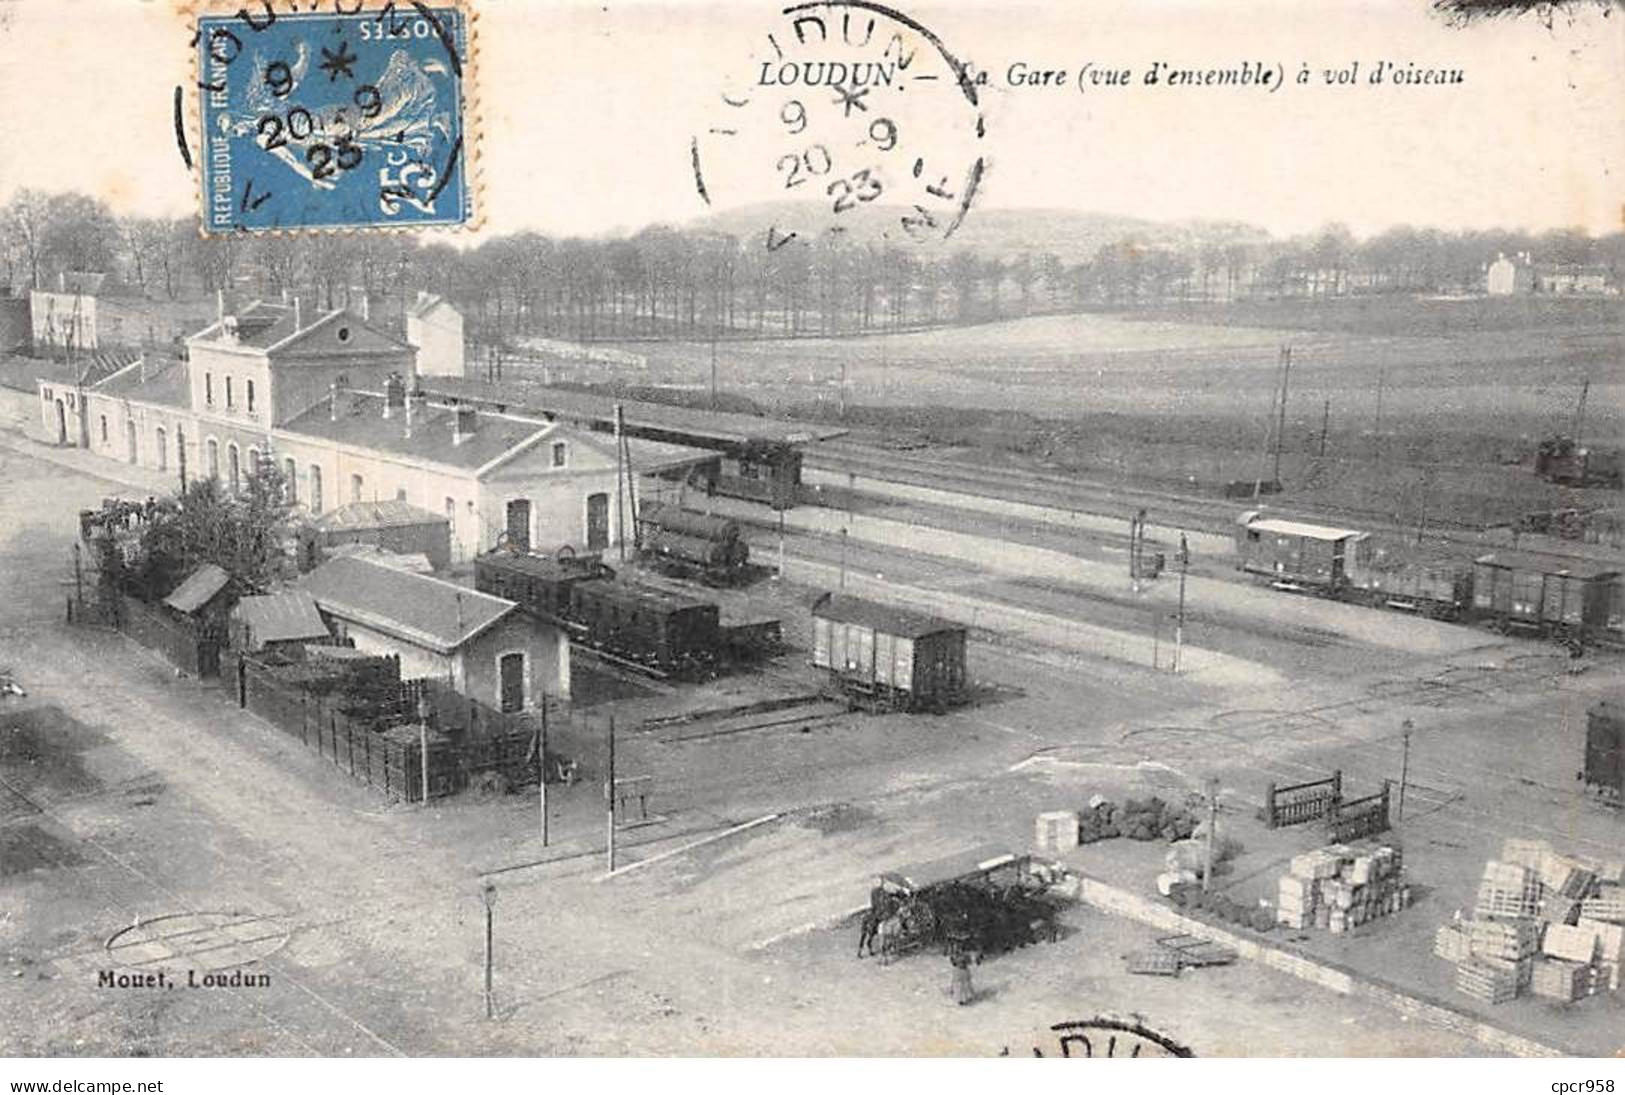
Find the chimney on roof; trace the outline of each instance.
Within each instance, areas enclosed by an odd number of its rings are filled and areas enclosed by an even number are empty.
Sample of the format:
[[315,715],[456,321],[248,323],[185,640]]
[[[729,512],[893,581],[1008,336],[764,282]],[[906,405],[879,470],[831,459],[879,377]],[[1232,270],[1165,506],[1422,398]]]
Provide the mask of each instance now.
[[391,373],[385,383],[385,397],[383,411],[383,416],[386,420],[392,417],[396,409],[404,409],[406,404],[406,391],[404,382],[399,373]]
[[361,317],[364,322],[370,322],[370,294],[367,290],[363,289],[361,295]]
[[302,318],[302,303],[301,298],[295,296],[293,300],[293,306],[294,328],[296,332],[303,329]]
[[59,271],[59,291],[66,292],[66,270],[62,271]]
[[475,434],[478,424],[476,408],[458,405],[455,409],[453,428],[453,445],[460,445]]

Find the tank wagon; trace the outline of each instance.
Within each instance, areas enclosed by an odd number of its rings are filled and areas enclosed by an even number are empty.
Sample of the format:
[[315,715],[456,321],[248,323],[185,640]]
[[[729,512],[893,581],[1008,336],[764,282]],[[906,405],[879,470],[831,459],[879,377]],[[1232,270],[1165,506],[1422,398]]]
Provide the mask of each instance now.
[[1442,619],[1480,623],[1505,632],[1517,630],[1579,642],[1625,643],[1625,581],[1619,571],[1572,561],[1560,562],[1531,553],[1497,552],[1472,560],[1439,557],[1383,543],[1364,531],[1315,525],[1247,511],[1240,516],[1236,531],[1237,568],[1277,588]]
[[953,622],[840,594],[825,593],[812,607],[813,640],[812,665],[828,671],[832,684],[861,705],[876,710],[941,711],[964,700],[969,686],[966,668],[966,628]]
[[747,570],[749,551],[738,523],[728,518],[706,514],[669,503],[650,501],[640,505],[637,516],[642,557],[667,573],[684,577],[697,577],[711,584],[724,585],[738,581]]

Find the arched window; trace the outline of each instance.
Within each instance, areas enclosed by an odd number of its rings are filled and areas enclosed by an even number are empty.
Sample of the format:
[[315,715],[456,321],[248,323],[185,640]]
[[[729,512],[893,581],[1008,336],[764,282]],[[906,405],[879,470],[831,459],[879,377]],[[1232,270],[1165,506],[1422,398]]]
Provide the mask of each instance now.
[[309,507],[312,513],[321,514],[323,507],[322,478],[322,471],[320,466],[314,463],[309,466]]
[[359,502],[363,500],[363,494],[364,484],[363,477],[359,474],[352,474],[351,479],[351,498],[352,502]]
[[232,494],[239,494],[241,483],[241,464],[239,446],[233,442],[228,447],[229,488]]
[[161,471],[168,470],[167,445],[167,436],[164,427],[157,427],[155,431],[155,448],[157,456],[157,468]]
[[297,467],[294,459],[290,457],[284,460],[285,499],[290,504],[296,504],[298,499],[297,482]]
[[209,438],[206,443],[207,463],[207,471],[209,478],[217,480],[220,476],[219,442],[213,438]]

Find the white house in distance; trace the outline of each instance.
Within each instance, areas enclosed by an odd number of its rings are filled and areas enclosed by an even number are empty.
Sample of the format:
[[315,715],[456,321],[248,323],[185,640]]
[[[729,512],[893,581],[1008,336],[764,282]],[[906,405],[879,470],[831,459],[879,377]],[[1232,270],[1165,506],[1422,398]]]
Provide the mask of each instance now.
[[402,678],[432,677],[447,681],[455,691],[506,713],[540,707],[544,697],[568,698],[570,691],[570,642],[565,631],[519,611],[517,603],[425,575],[356,557],[335,557],[302,578],[298,584],[330,623],[335,636],[365,653],[399,656]]
[[[295,504],[314,515],[356,501],[401,500],[449,519],[454,565],[504,541],[549,552],[563,545],[600,551],[621,541],[623,519],[616,498],[617,465],[613,441],[576,425],[416,393],[416,352],[345,309],[306,313],[296,300],[288,304],[255,303],[212,324],[187,340],[188,361],[130,367],[81,394],[84,430],[63,430],[57,405],[59,383],[40,380],[38,434],[46,443],[85,446],[111,460],[173,473],[180,480],[215,477],[230,491],[242,490],[250,471],[269,459],[284,473]],[[636,439],[630,443],[632,464],[640,475],[668,473],[716,459],[715,452]]]
[[462,314],[441,295],[420,291],[416,301],[406,309],[406,341],[417,350],[417,370],[420,375],[464,376],[464,326]]
[[1535,289],[1534,268],[1528,253],[1519,253],[1510,257],[1501,253],[1486,269],[1486,293],[1493,296],[1506,296],[1531,292]]

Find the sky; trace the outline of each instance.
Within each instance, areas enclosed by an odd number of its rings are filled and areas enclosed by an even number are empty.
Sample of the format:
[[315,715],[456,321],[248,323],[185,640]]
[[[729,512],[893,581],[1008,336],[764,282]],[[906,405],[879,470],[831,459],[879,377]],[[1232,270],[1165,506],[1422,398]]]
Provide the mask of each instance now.
[[[909,131],[940,161],[974,153],[989,162],[978,207],[1078,209],[1163,220],[1238,219],[1289,235],[1336,220],[1363,236],[1400,223],[1455,229],[1475,227],[1620,229],[1625,211],[1625,125],[1625,20],[1583,11],[1548,28],[1532,18],[1447,27],[1424,0],[1101,0],[1049,4],[940,2],[907,5],[907,13],[990,79],[979,98],[986,136],[967,145],[967,107],[950,90],[898,100],[920,115]],[[789,23],[774,2],[582,4],[567,0],[489,0],[475,4],[481,234],[532,229],[555,235],[598,235],[704,214],[695,186],[690,143],[731,116],[721,97],[749,86],[773,30],[781,40]],[[0,202],[19,187],[87,190],[122,212],[179,216],[195,211],[197,186],[177,154],[171,115],[173,88],[191,80],[185,24],[171,0],[0,0]],[[785,96],[759,87],[751,131],[727,147],[705,153],[713,209],[775,196],[772,162],[789,148],[771,113]],[[1158,60],[1177,68],[1224,67],[1252,60],[1286,75],[1280,89],[1144,87],[1143,69]],[[1371,67],[1382,61],[1463,72],[1460,85],[1370,85]],[[1014,63],[1065,73],[1066,87],[1005,87]],[[1087,62],[1096,72],[1129,70],[1131,85],[1076,90],[1078,71]],[[1323,74],[1359,61],[1358,83],[1327,86]],[[838,124],[824,117],[812,136]],[[1304,63],[1313,79],[1295,82]]]

